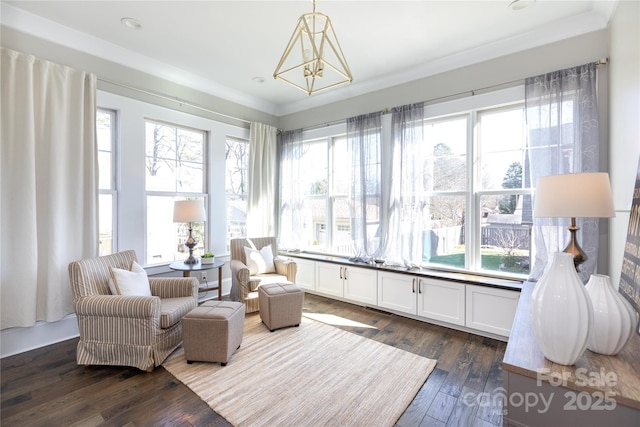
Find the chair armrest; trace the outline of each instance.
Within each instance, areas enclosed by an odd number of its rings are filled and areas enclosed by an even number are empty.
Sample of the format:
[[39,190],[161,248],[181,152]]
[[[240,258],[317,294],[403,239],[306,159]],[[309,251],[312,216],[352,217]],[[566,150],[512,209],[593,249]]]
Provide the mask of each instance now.
[[278,274],[285,275],[290,282],[295,283],[296,276],[297,272],[297,264],[292,260],[279,257],[275,257],[274,260],[275,267]]
[[159,297],[107,295],[93,295],[79,298],[74,301],[74,307],[77,316],[91,316],[121,318],[131,318],[144,319],[155,318],[159,319],[161,310],[161,302]]
[[188,297],[192,296],[197,299],[198,297],[199,281],[194,277],[150,277],[149,282],[152,295],[157,296],[163,299],[168,298]]
[[249,268],[243,263],[239,260],[234,259],[230,261],[230,267],[232,274],[232,279],[237,279],[239,284],[246,286],[249,280],[250,272]]
[[244,302],[244,300],[250,291],[249,287],[250,275],[250,271],[248,267],[238,259],[230,259],[230,265],[232,281],[231,298],[237,301]]

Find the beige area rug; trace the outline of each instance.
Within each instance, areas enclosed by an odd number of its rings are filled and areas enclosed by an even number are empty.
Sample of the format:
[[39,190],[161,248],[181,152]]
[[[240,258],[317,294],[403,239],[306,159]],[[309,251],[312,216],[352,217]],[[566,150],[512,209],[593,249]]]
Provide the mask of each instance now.
[[258,313],[247,315],[242,344],[224,368],[218,363],[195,362],[187,365],[181,346],[162,364],[168,371],[191,389],[214,410],[235,426],[392,426],[411,402],[435,366],[436,361],[413,354],[305,317],[300,326],[270,332],[261,322]]

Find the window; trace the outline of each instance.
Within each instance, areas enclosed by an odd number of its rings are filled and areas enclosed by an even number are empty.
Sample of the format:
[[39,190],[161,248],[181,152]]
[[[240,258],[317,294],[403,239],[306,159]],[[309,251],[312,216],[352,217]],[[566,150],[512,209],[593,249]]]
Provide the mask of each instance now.
[[[164,263],[186,258],[189,252],[184,243],[188,237],[188,224],[173,224],[173,205],[176,200],[206,198],[205,178],[206,174],[205,161],[205,132],[150,120],[145,120],[145,142],[146,154],[145,158],[146,196],[146,227],[147,233],[146,246],[147,264]],[[205,234],[204,223],[193,224],[193,234],[198,243],[194,251],[204,251]]]
[[236,237],[246,236],[247,200],[248,163],[249,151],[249,141],[241,139],[226,137],[225,180],[225,189],[227,212],[227,250],[230,251],[229,240]]
[[464,230],[468,184],[468,140],[469,116],[465,115],[425,121],[424,134],[427,155],[424,161],[424,167],[428,171],[425,175],[428,182],[425,185],[428,197],[423,234],[423,251],[422,262],[464,268],[466,261]]
[[303,234],[311,237],[304,249],[339,254],[351,255],[353,251],[353,245],[351,235],[351,206],[349,201],[350,185],[350,164],[346,136],[342,135],[304,142],[300,161],[303,173],[301,185],[302,193],[302,204],[304,212],[304,229],[309,232]]
[[434,154],[426,163],[432,165],[433,189],[430,205],[430,226],[425,229],[423,261],[428,265],[438,267],[450,267],[490,273],[525,275],[529,273],[530,261],[532,216],[530,195],[532,190],[526,187],[524,182],[526,147],[526,130],[523,104],[516,104],[511,106],[472,110],[460,116],[425,120],[425,139]]
[[116,131],[116,112],[111,110],[102,109],[98,109],[96,116],[96,127],[98,150],[99,176],[99,254],[104,255],[111,254],[117,251],[117,247],[114,230],[116,230],[117,212],[117,194],[115,161]]
[[478,112],[479,181],[476,186],[479,203],[479,210],[475,215],[480,228],[480,240],[481,270],[498,271],[519,274],[528,274],[530,265],[530,250],[532,219],[531,201],[530,197],[531,189],[525,187],[524,172],[526,149],[526,130],[523,105]]
[[[527,155],[526,134],[522,87],[505,90],[425,107],[425,118],[419,126],[423,126],[423,143],[416,146],[410,156],[418,159],[423,171],[423,186],[407,187],[406,191],[423,192],[414,198],[410,196],[405,198],[400,213],[403,225],[419,222],[418,233],[402,228],[399,235],[388,239],[394,245],[415,244],[416,233],[419,239],[415,262],[427,267],[471,271],[496,275],[525,277],[529,271],[531,252],[531,185],[526,181],[525,159]],[[303,133],[304,141],[300,161],[302,173],[300,189],[306,236],[312,236],[299,249],[352,256],[354,252],[351,211],[351,165],[345,136],[338,126],[319,137],[314,129]],[[388,115],[382,126],[382,145],[388,144],[391,120]],[[391,168],[383,170],[383,176],[390,173],[392,182],[399,180],[400,172]],[[394,247],[388,249],[388,254],[402,254],[402,250]],[[371,235],[375,235],[379,222],[371,222]]]

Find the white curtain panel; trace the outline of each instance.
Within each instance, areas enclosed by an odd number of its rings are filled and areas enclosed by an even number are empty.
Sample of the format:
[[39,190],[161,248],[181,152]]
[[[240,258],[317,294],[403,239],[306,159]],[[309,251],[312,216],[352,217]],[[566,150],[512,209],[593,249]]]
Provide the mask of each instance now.
[[377,112],[347,119],[347,131],[348,149],[351,160],[351,192],[349,201],[351,208],[351,234],[355,251],[352,260],[366,262],[382,256],[381,237],[382,230],[380,220],[381,216],[382,198],[381,119],[381,112]]
[[387,262],[391,264],[398,264],[406,266],[416,266],[422,264],[423,248],[423,237],[425,230],[429,230],[429,193],[432,189],[426,187],[432,183],[428,178],[425,160],[431,157],[433,148],[424,143],[424,103],[412,104],[393,108],[392,113],[391,159],[393,180],[391,180],[389,202],[389,217],[387,253]]
[[46,61],[2,47],[1,54],[1,139],[0,148],[1,206],[0,210],[1,236],[0,252],[1,282],[1,328],[33,326],[38,321],[56,321],[73,312],[71,291],[68,273],[68,262],[98,255],[98,171],[95,129],[96,99],[96,76]]
[[311,244],[313,240],[312,227],[304,228],[305,218],[305,212],[302,185],[305,172],[302,168],[302,160],[305,150],[302,135],[302,129],[282,132],[279,138],[279,183],[279,199],[280,209],[278,233],[278,247],[282,249],[297,249],[305,247]]
[[250,126],[250,138],[248,176],[247,236],[260,237],[275,236],[276,197],[277,161],[277,128],[265,124],[252,122]]
[[[534,187],[540,176],[599,171],[599,156],[600,148],[598,122],[597,83],[597,64],[591,63],[529,78],[525,82],[525,95],[526,117],[528,132],[528,147],[529,181]],[[536,255],[529,278],[534,281],[540,278],[555,252],[562,251],[569,241],[569,218],[534,218],[533,232]],[[581,229],[578,235],[578,241],[589,258],[580,267],[580,277],[585,283],[591,274],[596,272],[598,251],[599,220],[595,218],[576,218],[576,223]]]

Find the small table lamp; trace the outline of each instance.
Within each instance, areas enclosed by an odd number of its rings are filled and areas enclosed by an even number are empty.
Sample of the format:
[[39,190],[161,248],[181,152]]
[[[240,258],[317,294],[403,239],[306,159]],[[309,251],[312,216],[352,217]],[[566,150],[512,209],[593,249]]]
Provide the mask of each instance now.
[[574,265],[577,271],[579,265],[586,261],[587,256],[581,248],[577,241],[576,232],[580,229],[576,224],[575,217],[602,218],[615,216],[608,173],[577,173],[539,177],[535,193],[534,217],[571,217],[571,223],[568,229],[570,233],[570,241],[563,251],[574,255]]
[[206,219],[206,215],[203,200],[184,200],[180,201],[176,201],[174,205],[174,212],[173,221],[177,223],[189,223],[189,236],[185,244],[189,249],[189,257],[185,260],[185,264],[195,264],[199,261],[193,256],[193,248],[196,246],[197,242],[192,235],[192,222],[204,222]]

